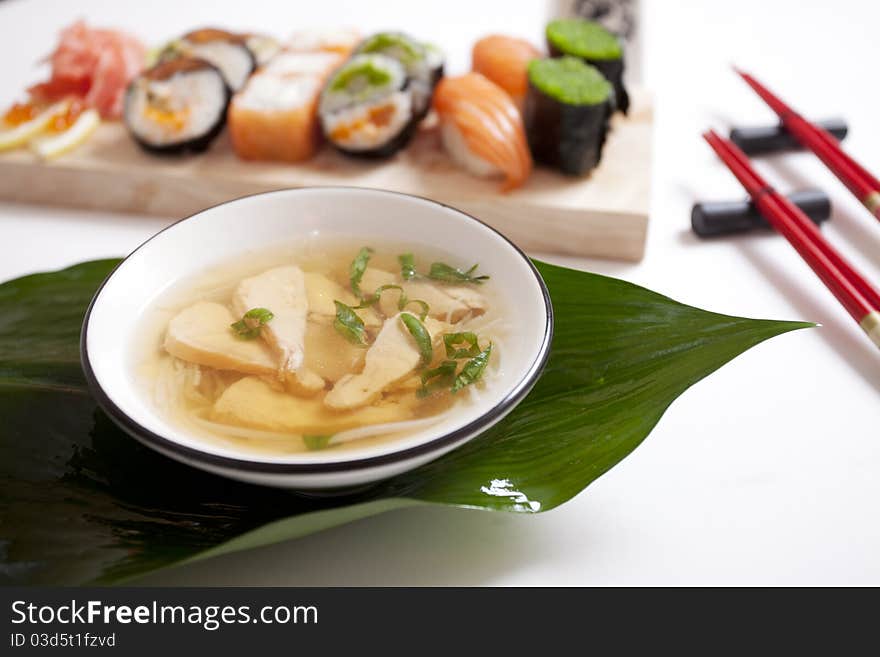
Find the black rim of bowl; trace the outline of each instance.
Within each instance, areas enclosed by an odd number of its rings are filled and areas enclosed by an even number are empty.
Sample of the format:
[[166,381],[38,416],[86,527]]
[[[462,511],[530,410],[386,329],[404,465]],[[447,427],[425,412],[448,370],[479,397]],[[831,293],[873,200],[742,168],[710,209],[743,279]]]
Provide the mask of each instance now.
[[[431,453],[476,434],[481,429],[501,419],[528,394],[542,373],[548,359],[554,330],[554,314],[549,292],[543,279],[531,260],[516,244],[488,224],[453,206],[420,196],[389,190],[343,186],[311,186],[300,188],[275,190],[243,196],[208,207],[172,223],[146,240],[120,262],[108,275],[95,293],[84,316],[80,342],[81,364],[89,387],[97,402],[116,424],[128,433],[161,451],[168,451],[206,465],[235,470],[268,474],[310,474],[331,473],[374,468],[408,460]],[[527,263],[540,288],[545,307],[546,317],[543,340],[535,359],[529,368],[530,374],[521,380],[512,391],[489,411],[464,426],[419,445],[382,455],[339,461],[308,463],[286,463],[258,461],[222,456],[185,446],[151,431],[138,423],[117,406],[101,387],[91,366],[87,344],[88,327],[92,311],[104,287],[116,271],[147,244],[169,229],[209,210],[252,197],[312,190],[348,190],[408,197],[452,210],[481,225],[501,238]]]

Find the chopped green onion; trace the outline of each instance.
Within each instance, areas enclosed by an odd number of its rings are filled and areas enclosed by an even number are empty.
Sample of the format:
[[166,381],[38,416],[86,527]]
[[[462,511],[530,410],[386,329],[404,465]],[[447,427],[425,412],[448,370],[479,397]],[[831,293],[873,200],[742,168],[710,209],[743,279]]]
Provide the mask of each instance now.
[[482,376],[490,358],[492,349],[492,344],[490,343],[487,348],[465,364],[462,370],[456,377],[451,389],[452,393],[456,393],[463,388],[478,381]]
[[262,327],[274,318],[274,314],[269,310],[265,308],[254,308],[247,311],[243,316],[241,320],[235,322],[230,325],[233,331],[239,338],[247,340],[253,339],[259,336]]
[[430,307],[425,301],[416,299],[404,301],[404,297],[402,295],[401,299],[401,303],[399,303],[399,309],[402,310],[408,305],[412,304],[416,304],[420,306],[421,310],[419,314],[419,320],[424,321],[428,315],[430,310]]
[[425,302],[421,300],[409,300],[404,290],[401,286],[393,284],[385,284],[376,289],[372,295],[363,298],[362,303],[354,308],[361,309],[375,305],[379,303],[382,293],[390,289],[398,290],[400,294],[397,306],[400,311],[404,310],[409,304],[418,304],[421,309],[419,317],[421,321],[424,321],[428,314],[430,309],[429,305]]
[[411,252],[397,256],[401,266],[401,275],[404,280],[411,280],[417,276],[415,265],[414,255]]
[[334,327],[340,334],[353,344],[360,346],[367,346],[366,334],[364,324],[360,317],[355,313],[353,308],[339,301],[334,301],[336,308],[336,317],[334,321]]
[[370,247],[362,247],[350,265],[349,274],[351,288],[358,298],[362,298],[362,293],[360,289],[360,282],[366,269],[373,251]]
[[[446,334],[443,336],[447,357],[451,359],[457,359],[475,357],[480,354],[480,349],[477,335],[472,332],[462,332]],[[461,345],[467,345],[463,349]]]
[[303,435],[303,440],[307,449],[311,451],[323,449],[327,447],[333,435]]
[[383,293],[388,290],[395,289],[400,292],[400,300],[398,304],[400,310],[402,308],[401,303],[405,303],[406,297],[404,290],[401,286],[394,284],[385,284],[376,289],[371,295],[363,297],[361,304],[354,308],[359,309],[366,308],[378,304]]
[[421,387],[416,393],[419,398],[423,398],[431,394],[438,389],[443,388],[448,388],[453,382],[456,371],[457,363],[452,360],[446,360],[440,363],[438,367],[425,371],[421,376]]
[[421,355],[421,363],[423,366],[429,364],[433,358],[433,349],[431,337],[427,330],[420,320],[410,313],[401,313],[400,317],[402,322],[409,331],[415,341]]
[[489,279],[488,275],[473,276],[479,265],[475,264],[466,271],[461,270],[441,262],[436,262],[431,265],[430,271],[427,276],[431,279],[449,283],[465,283],[480,284]]

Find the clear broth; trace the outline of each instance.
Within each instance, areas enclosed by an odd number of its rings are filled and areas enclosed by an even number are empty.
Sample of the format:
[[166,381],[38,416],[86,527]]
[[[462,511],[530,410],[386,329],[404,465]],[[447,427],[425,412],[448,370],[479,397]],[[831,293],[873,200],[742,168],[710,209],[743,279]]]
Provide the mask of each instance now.
[[[285,246],[245,254],[172,286],[147,308],[142,319],[142,329],[132,347],[133,372],[138,385],[159,413],[172,424],[209,443],[234,447],[260,454],[284,455],[311,451],[301,435],[252,424],[219,424],[211,417],[215,402],[232,384],[249,375],[188,363],[169,354],[163,346],[168,323],[178,312],[199,301],[211,301],[230,306],[233,291],[241,280],[279,266],[296,264],[306,273],[322,274],[349,290],[349,265],[364,242],[315,236],[296,246]],[[326,446],[321,451],[360,450],[392,441],[440,420],[455,409],[469,405],[498,373],[505,324],[502,306],[491,279],[475,288],[486,298],[487,311],[483,314],[460,321],[443,332],[472,331],[479,335],[482,348],[491,341],[493,345],[491,358],[481,380],[454,395],[441,391],[420,399],[416,394],[419,371],[404,380],[411,388],[386,391],[371,407],[400,402],[406,412],[398,419],[411,423],[369,436]],[[453,255],[413,244],[369,244],[374,250],[368,266],[400,275],[399,253],[414,253],[418,271],[426,272],[431,262],[440,261],[465,269],[474,263],[462,263]],[[435,364],[445,356],[442,343],[434,341]],[[310,320],[306,336],[306,353],[308,359],[310,331],[317,330]],[[331,324],[320,329],[332,332],[342,341]],[[417,306],[409,306],[407,310],[417,315]]]

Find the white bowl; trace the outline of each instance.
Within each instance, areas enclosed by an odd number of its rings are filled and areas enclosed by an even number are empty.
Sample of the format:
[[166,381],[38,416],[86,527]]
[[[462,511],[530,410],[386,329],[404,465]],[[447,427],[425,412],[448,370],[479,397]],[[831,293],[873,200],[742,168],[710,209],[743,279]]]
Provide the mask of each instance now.
[[[536,382],[547,359],[553,330],[552,307],[544,281],[524,253],[497,231],[456,209],[422,198],[385,191],[340,187],[327,187],[277,191],[246,197],[209,208],[170,226],[141,245],[112,272],[95,295],[84,319],[80,353],[87,380],[99,404],[120,427],[148,446],[172,458],[233,479],[266,485],[303,489],[328,489],[366,484],[417,467],[460,446],[499,421],[519,403]],[[486,272],[517,327],[508,345],[505,341],[501,368],[478,400],[434,425],[377,446],[281,455],[255,454],[243,448],[210,443],[172,424],[154,408],[133,374],[131,351],[144,312],[165,290],[182,280],[247,253],[320,235],[350,240],[362,238],[375,246],[386,242],[422,245],[456,254],[462,263],[479,262],[481,272]]]

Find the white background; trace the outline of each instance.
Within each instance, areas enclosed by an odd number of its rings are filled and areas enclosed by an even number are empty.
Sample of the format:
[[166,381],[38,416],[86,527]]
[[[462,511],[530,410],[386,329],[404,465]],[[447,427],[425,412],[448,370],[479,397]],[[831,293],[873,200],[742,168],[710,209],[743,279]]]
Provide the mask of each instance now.
[[[787,335],[759,346],[694,387],[674,404],[642,447],[575,499],[546,515],[520,516],[439,508],[398,511],[292,542],[192,565],[148,578],[148,582],[172,584],[341,585],[880,584],[880,356],[784,240],[767,234],[700,243],[689,234],[689,210],[694,198],[737,198],[743,193],[698,136],[705,127],[773,120],[767,109],[729,69],[731,62],[752,71],[808,116],[845,115],[852,127],[846,148],[870,168],[880,172],[880,131],[875,120],[880,99],[873,77],[880,5],[862,0],[693,2],[645,2],[645,80],[655,93],[657,112],[651,227],[646,259],[637,265],[594,260],[549,259],[637,282],[687,303],[734,315],[819,321],[823,328]],[[543,2],[452,0],[441,2],[270,2],[90,1],[6,0],[0,3],[0,103],[8,104],[42,73],[32,64],[51,49],[57,29],[81,15],[96,24],[128,28],[152,43],[209,23],[266,30],[282,35],[302,27],[347,24],[363,29],[402,28],[442,45],[449,52],[451,72],[465,71],[470,43],[490,30],[539,39],[546,8]],[[0,279],[61,267],[86,259],[125,254],[170,220],[0,204]],[[880,283],[880,226],[810,154],[762,159],[758,168],[782,189],[819,186],[831,194],[836,213],[824,233],[873,281]]]

